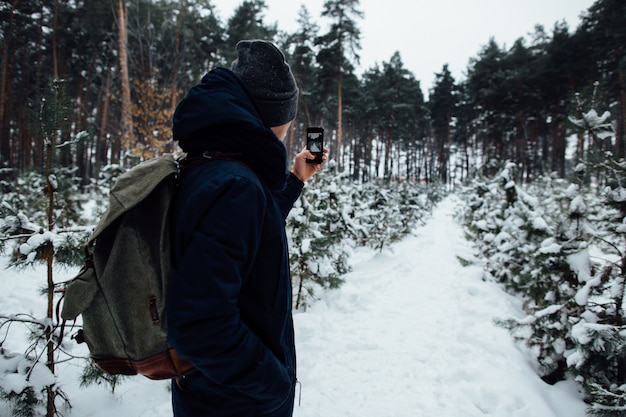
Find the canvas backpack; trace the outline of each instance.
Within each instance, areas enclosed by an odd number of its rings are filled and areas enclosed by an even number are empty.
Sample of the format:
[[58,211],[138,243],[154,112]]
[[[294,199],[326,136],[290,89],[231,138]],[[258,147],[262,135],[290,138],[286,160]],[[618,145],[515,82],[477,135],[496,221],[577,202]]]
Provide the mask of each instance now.
[[144,162],[121,175],[110,190],[110,204],[87,242],[85,263],[78,275],[66,285],[61,318],[71,321],[82,315],[82,330],[75,335],[76,340],[87,344],[91,357],[99,367],[111,374],[133,375],[140,374],[152,379],[167,379],[183,375],[193,370],[193,366],[177,355],[167,342],[167,325],[165,310],[168,282],[173,274],[170,237],[170,210],[181,168],[179,163],[171,153]]

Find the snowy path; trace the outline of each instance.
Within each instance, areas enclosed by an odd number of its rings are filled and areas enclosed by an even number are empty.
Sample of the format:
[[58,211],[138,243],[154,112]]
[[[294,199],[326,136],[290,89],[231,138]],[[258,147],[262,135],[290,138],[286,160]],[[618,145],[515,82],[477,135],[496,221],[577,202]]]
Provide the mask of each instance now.
[[470,245],[463,239],[461,227],[452,220],[455,200],[448,198],[439,205],[426,225],[382,255],[369,252],[370,259],[358,259],[340,290],[328,293],[305,313],[296,314],[296,333],[298,353],[298,372],[302,387],[301,406],[296,406],[294,417],[386,417],[461,417],[484,416],[509,417],[584,417],[584,406],[571,382],[548,386],[539,379],[524,354],[516,348],[507,332],[493,324],[493,318],[519,314],[514,301],[494,284],[482,282],[479,268],[461,266],[455,255],[470,256]]

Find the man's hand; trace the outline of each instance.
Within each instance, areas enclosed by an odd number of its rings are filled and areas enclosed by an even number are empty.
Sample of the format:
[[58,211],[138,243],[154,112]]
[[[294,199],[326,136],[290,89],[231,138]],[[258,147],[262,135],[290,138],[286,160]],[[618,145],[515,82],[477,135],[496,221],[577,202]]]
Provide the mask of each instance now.
[[[307,163],[305,159],[315,159],[314,155],[308,150],[306,148],[296,155],[294,166],[291,171],[295,176],[303,182],[305,182],[313,176],[316,172],[322,168],[322,164],[320,162],[319,164]],[[326,161],[327,157],[328,149],[324,147],[322,160]]]

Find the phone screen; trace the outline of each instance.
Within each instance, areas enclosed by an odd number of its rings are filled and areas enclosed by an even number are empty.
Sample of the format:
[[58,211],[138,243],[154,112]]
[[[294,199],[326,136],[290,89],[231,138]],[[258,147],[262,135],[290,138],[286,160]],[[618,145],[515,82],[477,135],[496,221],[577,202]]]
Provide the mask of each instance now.
[[324,129],[320,127],[308,127],[307,130],[307,148],[314,154],[315,158],[314,160],[307,159],[307,162],[312,163],[322,163],[323,150],[324,146]]

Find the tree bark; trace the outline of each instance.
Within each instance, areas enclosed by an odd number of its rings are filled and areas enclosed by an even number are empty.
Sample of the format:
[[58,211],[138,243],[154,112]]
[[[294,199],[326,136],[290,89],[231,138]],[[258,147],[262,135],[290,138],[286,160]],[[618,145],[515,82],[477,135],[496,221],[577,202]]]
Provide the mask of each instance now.
[[183,31],[182,31],[186,2],[185,0],[180,0],[179,14],[177,19],[177,23],[178,29],[176,32],[174,60],[172,79],[171,96],[172,96],[171,107],[171,114],[173,115],[175,111],[178,101],[178,90],[177,81],[179,69],[180,42]]
[[99,129],[96,147],[96,164],[100,166],[106,164],[108,160],[107,156],[108,150],[108,132],[111,95],[112,79],[111,71],[110,68],[107,72],[105,86],[103,89],[102,107],[100,113],[100,127]]
[[620,97],[620,105],[621,113],[618,118],[618,123],[616,131],[616,153],[617,157],[622,158],[626,155],[626,113],[626,78],[625,74],[626,68],[626,57],[622,57],[618,69],[618,74]]
[[[55,131],[49,135],[45,133],[43,138],[46,155],[45,165],[46,185],[46,189],[48,200],[47,212],[48,230],[52,231],[54,227],[54,195],[56,190],[54,185],[51,181],[52,167],[52,155],[55,145],[54,141]],[[45,257],[47,268],[47,316],[48,320],[53,321],[54,303],[54,290],[53,271],[54,249],[50,241],[45,248]],[[45,332],[47,343],[46,342],[47,367],[53,375],[55,374],[54,341],[53,343],[54,330],[51,326],[47,326]],[[56,410],[55,403],[56,392],[53,385],[46,386],[46,417],[55,417]],[[59,99],[57,90],[55,100]]]
[[127,48],[128,35],[126,13],[125,5],[123,0],[118,0],[118,34],[121,87],[121,102],[120,133],[113,138],[111,153],[111,162],[115,163],[119,162],[121,153],[122,143],[126,145],[130,144],[132,139],[131,94],[129,76]]
[[11,9],[9,12],[9,20],[7,26],[7,33],[5,33],[4,46],[2,53],[2,68],[0,72],[0,159],[0,163],[7,163],[11,166],[10,126],[7,110],[10,106],[10,101],[11,93],[8,82],[9,64],[9,57],[8,52],[11,47],[11,41],[14,34],[13,29],[14,13],[19,1],[14,1]]
[[342,167],[342,161],[341,157],[342,153],[342,142],[343,132],[342,127],[343,123],[342,112],[342,73],[340,68],[338,75],[338,97],[337,101],[338,105],[337,124],[337,148],[336,152],[338,165],[338,170],[341,171]]
[[52,42],[52,48],[53,80],[58,80],[59,77],[58,66],[57,48],[58,40],[57,42],[58,26],[59,0],[56,0],[55,2],[53,19]]

